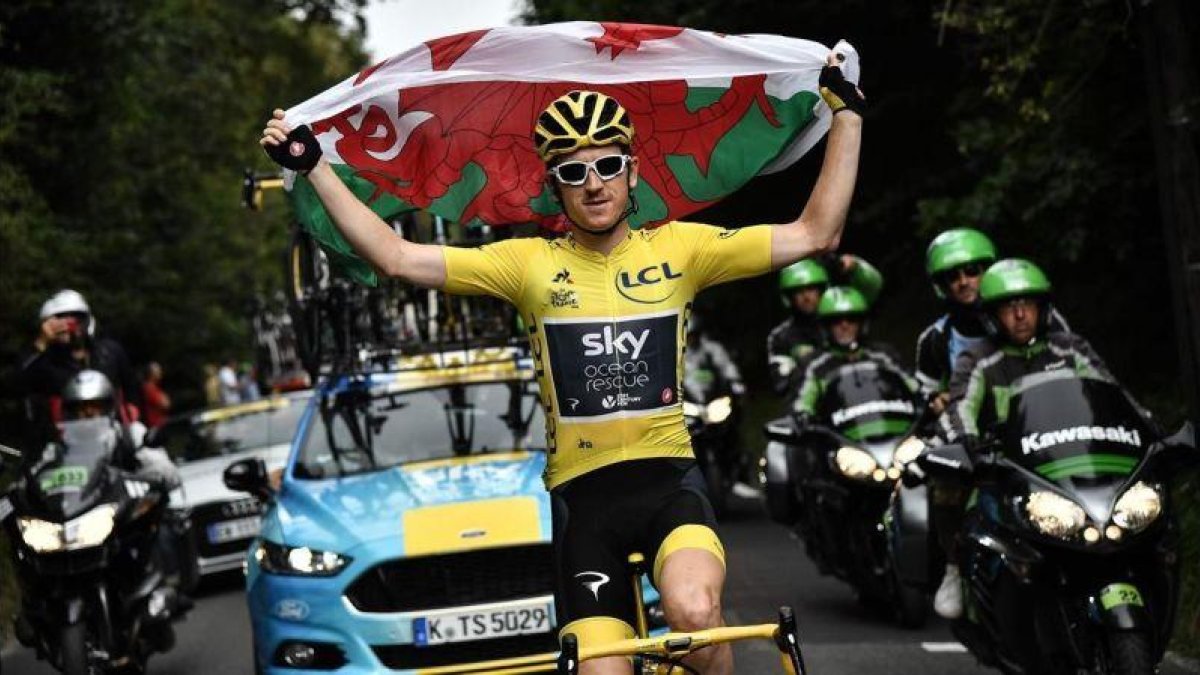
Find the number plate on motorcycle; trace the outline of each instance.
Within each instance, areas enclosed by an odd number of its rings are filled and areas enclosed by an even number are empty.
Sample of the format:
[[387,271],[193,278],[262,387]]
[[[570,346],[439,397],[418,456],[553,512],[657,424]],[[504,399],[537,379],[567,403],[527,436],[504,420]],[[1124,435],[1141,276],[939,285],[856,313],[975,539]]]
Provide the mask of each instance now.
[[412,627],[414,645],[427,646],[456,642],[471,641],[546,632],[552,629],[551,606],[547,598],[537,598],[528,601],[470,608],[458,608],[433,612],[413,620]]
[[1145,605],[1140,593],[1136,587],[1130,584],[1124,583],[1116,583],[1105,587],[1100,592],[1100,596],[1102,605],[1105,610],[1110,610],[1117,606],[1132,605],[1141,607]]
[[208,525],[207,532],[210,543],[217,544],[255,537],[260,531],[260,520],[259,516],[254,516],[218,522]]

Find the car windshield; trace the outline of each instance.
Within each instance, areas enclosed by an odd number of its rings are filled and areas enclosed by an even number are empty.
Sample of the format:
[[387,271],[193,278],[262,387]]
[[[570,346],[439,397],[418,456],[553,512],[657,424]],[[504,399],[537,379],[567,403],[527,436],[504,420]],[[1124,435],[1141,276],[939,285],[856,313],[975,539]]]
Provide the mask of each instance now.
[[349,390],[323,399],[304,440],[294,475],[301,478],[326,478],[379,470],[406,463],[474,454],[540,448],[545,445],[545,423],[535,384],[527,380],[508,380],[473,384],[457,384],[400,392]]
[[290,443],[293,437],[310,396],[292,396],[288,397],[275,397],[251,403],[205,411],[171,423],[162,431],[163,445],[172,458],[183,463]]

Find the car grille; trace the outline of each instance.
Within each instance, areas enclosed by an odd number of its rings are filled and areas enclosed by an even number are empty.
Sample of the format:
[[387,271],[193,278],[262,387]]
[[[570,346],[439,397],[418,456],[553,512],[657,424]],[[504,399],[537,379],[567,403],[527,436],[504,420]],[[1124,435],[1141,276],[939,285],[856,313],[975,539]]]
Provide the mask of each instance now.
[[190,518],[199,556],[205,558],[211,558],[246,551],[250,537],[216,544],[209,542],[208,526],[214,523],[254,515],[261,514],[262,506],[257,499],[251,497],[228,501],[212,502],[192,507]]
[[375,613],[405,612],[511,600],[553,594],[552,551],[549,543],[498,549],[487,549],[443,555],[390,560],[372,567],[361,575],[347,588],[346,597],[359,611]]
[[557,637],[553,631],[547,633],[420,647],[413,645],[377,645],[371,647],[377,657],[387,668],[399,670],[430,668],[458,664],[466,664],[498,659],[518,657],[558,651]]

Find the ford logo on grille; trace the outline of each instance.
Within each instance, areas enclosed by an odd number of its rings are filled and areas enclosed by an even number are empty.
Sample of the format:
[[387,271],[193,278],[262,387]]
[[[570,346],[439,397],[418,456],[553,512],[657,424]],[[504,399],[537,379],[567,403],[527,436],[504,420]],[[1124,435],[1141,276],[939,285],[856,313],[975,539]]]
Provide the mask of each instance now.
[[228,502],[222,505],[221,510],[222,517],[230,518],[260,514],[261,507],[256,499],[243,499],[238,501]]

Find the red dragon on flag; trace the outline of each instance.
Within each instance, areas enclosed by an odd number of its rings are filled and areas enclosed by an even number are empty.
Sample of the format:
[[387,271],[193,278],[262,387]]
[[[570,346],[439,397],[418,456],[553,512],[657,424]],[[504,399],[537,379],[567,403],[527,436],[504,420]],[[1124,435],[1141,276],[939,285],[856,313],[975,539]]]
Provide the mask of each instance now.
[[[380,62],[287,112],[289,123],[310,123],[338,174],[371,206],[384,217],[405,209],[426,209],[455,222],[480,222],[496,226],[531,222],[553,230],[564,230],[561,216],[545,185],[545,169],[534,151],[531,136],[534,120],[550,101],[572,89],[594,89],[613,96],[629,110],[637,133],[633,152],[641,158],[641,178],[636,193],[642,208],[632,219],[635,226],[654,225],[688,215],[731,193],[755,175],[787,166],[815,144],[828,127],[828,110],[819,104],[816,80],[828,49],[817,43],[777,36],[728,36],[675,27],[617,23],[578,22],[543,26],[495,28],[436,39]],[[302,179],[292,191],[301,219],[321,243],[346,255],[350,251]],[[851,77],[857,77],[857,58],[847,44]]]

